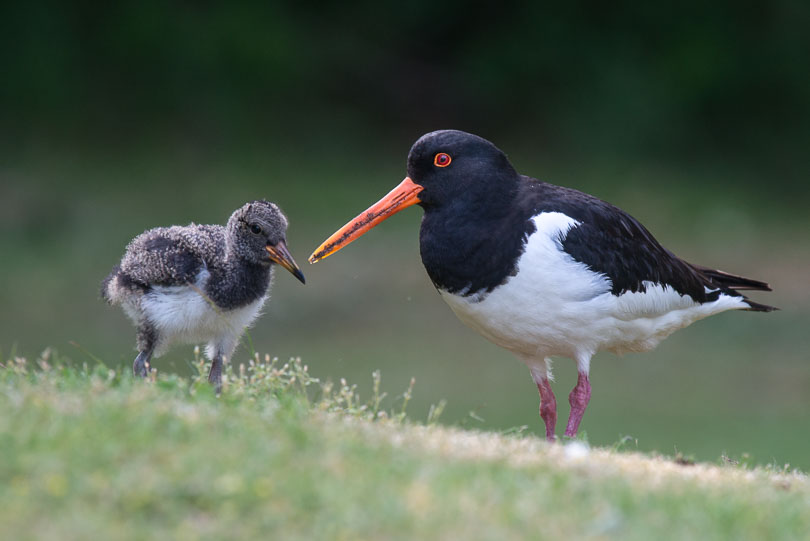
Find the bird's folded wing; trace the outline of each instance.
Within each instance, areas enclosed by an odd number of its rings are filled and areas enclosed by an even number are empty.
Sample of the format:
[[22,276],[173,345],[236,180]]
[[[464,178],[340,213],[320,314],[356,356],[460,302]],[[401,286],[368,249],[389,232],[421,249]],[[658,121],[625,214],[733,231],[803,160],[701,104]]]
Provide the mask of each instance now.
[[545,184],[541,189],[534,190],[537,198],[537,206],[542,210],[562,212],[578,221],[578,225],[572,228],[561,241],[563,250],[595,272],[603,274],[611,280],[613,295],[619,295],[625,292],[637,292],[646,290],[645,282],[669,286],[681,294],[688,295],[698,302],[711,300],[705,286],[712,284],[700,271],[662,246],[642,224],[621,209],[597,198],[576,190]]
[[147,287],[154,285],[182,285],[194,282],[204,265],[202,257],[178,236],[168,234],[166,230],[151,230],[133,240],[122,262],[121,270],[133,283]]

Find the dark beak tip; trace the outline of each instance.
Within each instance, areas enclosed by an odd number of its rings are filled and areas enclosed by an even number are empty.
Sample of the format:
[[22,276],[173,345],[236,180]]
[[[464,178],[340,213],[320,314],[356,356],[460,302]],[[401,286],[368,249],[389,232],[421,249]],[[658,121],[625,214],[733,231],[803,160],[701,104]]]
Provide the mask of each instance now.
[[284,241],[281,241],[274,246],[274,245],[269,244],[265,247],[270,254],[271,261],[283,267],[300,281],[304,284],[306,283],[304,275],[289,252]]

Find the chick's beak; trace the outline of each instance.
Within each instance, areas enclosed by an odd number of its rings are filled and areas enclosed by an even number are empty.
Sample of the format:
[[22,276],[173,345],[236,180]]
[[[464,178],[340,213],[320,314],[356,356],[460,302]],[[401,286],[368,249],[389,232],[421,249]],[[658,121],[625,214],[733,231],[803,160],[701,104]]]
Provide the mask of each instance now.
[[383,221],[404,209],[420,202],[419,193],[424,189],[421,185],[414,183],[410,177],[406,177],[399,185],[376,203],[349,222],[323,242],[313,253],[309,259],[309,263],[314,263],[339,250],[358,238]]
[[267,244],[266,248],[272,261],[280,265],[291,273],[300,281],[305,284],[305,278],[302,272],[294,260],[287,247],[285,242],[283,240],[274,245]]

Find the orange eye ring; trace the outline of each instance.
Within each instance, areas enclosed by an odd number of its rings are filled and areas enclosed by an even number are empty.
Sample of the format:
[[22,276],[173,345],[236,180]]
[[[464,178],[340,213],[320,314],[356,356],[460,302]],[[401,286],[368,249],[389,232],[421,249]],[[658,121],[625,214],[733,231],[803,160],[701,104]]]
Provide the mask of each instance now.
[[438,167],[446,167],[451,164],[452,158],[446,153],[437,153],[434,158],[434,165]]

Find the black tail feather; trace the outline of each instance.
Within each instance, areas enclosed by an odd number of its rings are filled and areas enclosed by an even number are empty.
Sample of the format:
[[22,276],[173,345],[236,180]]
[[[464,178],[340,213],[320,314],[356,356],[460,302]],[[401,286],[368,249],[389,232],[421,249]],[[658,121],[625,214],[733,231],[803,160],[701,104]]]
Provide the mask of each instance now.
[[694,264],[689,264],[706,279],[706,285],[710,287],[717,287],[730,293],[739,295],[743,297],[749,306],[748,311],[768,312],[779,310],[778,308],[752,301],[738,291],[750,290],[757,291],[772,291],[771,287],[767,283],[718,270]]
[[744,290],[773,291],[767,283],[724,272],[719,270],[692,264],[695,269],[710,280],[710,281],[718,286],[735,290]]
[[767,312],[778,311],[779,308],[771,306],[758,303],[752,301],[745,296],[745,301],[750,307],[747,311]]

